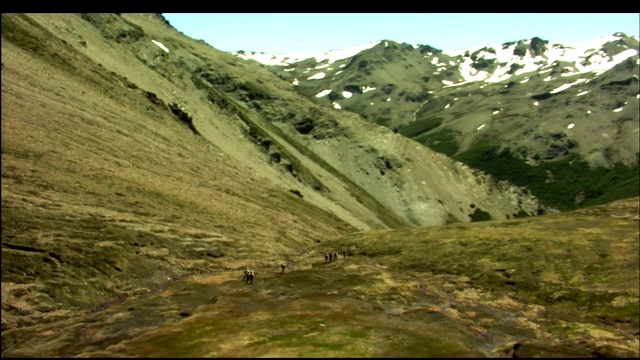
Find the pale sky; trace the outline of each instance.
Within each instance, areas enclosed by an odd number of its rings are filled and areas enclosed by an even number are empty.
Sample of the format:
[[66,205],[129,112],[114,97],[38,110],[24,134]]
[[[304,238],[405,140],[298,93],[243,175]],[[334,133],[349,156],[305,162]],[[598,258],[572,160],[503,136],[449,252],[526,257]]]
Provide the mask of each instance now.
[[538,37],[551,42],[584,42],[617,32],[638,36],[640,27],[640,13],[163,13],[164,17],[179,31],[197,40],[202,40],[219,50],[229,52],[243,50],[247,52],[286,53],[318,53],[354,47],[381,40],[391,40],[401,43],[428,45],[441,50],[457,50],[480,46],[501,44],[507,42]]

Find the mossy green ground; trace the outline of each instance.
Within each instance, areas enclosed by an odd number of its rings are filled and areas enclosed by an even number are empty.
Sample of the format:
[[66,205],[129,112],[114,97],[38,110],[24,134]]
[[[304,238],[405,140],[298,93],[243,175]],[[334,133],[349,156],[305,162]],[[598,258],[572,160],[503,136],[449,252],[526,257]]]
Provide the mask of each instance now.
[[[428,228],[372,231],[352,234],[311,246],[304,251],[288,255],[289,267],[280,275],[277,264],[254,264],[257,274],[254,285],[241,282],[241,269],[222,269],[187,277],[109,305],[100,310],[59,322],[3,332],[4,356],[113,356],[180,357],[461,357],[506,356],[509,343],[521,342],[522,352],[537,356],[555,354],[560,357],[587,356],[599,351],[626,357],[638,351],[638,225],[633,217],[638,205],[636,200],[576,212],[504,221],[489,221]],[[323,252],[347,249],[348,257],[325,263]]]

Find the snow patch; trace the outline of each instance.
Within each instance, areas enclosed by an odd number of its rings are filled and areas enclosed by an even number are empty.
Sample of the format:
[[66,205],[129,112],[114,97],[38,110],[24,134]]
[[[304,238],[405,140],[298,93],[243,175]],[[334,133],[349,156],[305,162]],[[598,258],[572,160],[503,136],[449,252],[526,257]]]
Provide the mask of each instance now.
[[314,96],[317,97],[323,97],[329,94],[330,92],[331,94],[331,90],[329,89],[325,90],[324,90]]
[[160,42],[155,40],[151,40],[152,42],[163,50],[167,53],[169,53],[169,49],[164,45]]
[[320,72],[306,79],[309,80],[318,79],[322,79],[327,75],[324,72]]

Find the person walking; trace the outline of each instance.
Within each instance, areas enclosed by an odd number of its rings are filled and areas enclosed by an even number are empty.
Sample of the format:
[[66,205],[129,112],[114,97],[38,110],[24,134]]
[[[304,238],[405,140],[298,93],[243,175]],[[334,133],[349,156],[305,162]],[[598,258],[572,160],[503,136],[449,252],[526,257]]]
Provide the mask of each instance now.
[[242,281],[244,282],[248,282],[249,274],[251,272],[248,266],[244,271]]
[[325,262],[326,264],[329,260],[329,256],[330,256],[328,252],[325,252]]
[[280,274],[284,273],[286,266],[286,262],[283,261],[280,266],[281,267],[281,271]]

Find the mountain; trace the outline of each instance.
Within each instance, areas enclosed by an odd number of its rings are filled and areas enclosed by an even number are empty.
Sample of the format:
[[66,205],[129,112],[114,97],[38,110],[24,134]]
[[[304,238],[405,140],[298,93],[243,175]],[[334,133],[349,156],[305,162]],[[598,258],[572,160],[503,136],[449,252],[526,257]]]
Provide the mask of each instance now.
[[545,204],[565,211],[638,195],[639,125],[638,38],[620,32],[583,43],[554,43],[538,38],[455,51],[439,50],[427,45],[413,45],[384,40],[351,49],[337,50],[322,54],[292,54],[234,53],[239,57],[258,61],[280,77],[294,84],[298,90],[322,104],[359,114],[369,122],[386,126],[415,141],[465,164],[517,185],[527,187]]
[[[395,357],[598,356],[638,356],[638,197],[632,197],[566,212],[544,203],[527,188],[468,166],[355,113],[324,105],[258,62],[247,61],[179,33],[159,14],[93,14],[2,14],[2,86],[1,179],[2,309],[1,348],[3,357]],[[253,285],[241,281],[247,266],[256,273]],[[330,262],[323,257],[326,252],[341,254]]]

